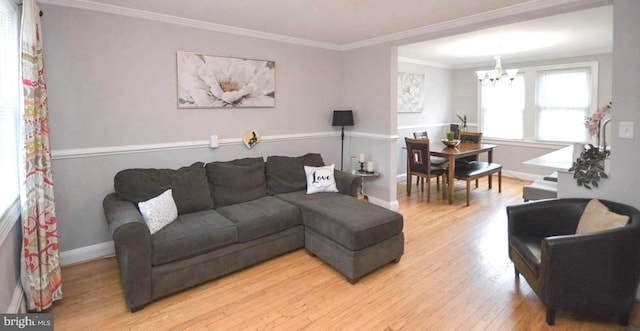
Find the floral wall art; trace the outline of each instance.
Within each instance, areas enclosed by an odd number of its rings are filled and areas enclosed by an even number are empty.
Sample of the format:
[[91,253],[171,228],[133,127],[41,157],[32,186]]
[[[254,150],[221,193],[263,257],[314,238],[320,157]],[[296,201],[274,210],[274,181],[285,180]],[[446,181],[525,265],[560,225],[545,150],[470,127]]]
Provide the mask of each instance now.
[[397,108],[398,112],[423,112],[424,92],[424,83],[425,81],[424,74],[398,72],[398,90],[397,95],[398,99],[397,104]]
[[178,99],[178,108],[240,108],[275,107],[275,61],[257,60],[215,56],[189,52],[177,52]]

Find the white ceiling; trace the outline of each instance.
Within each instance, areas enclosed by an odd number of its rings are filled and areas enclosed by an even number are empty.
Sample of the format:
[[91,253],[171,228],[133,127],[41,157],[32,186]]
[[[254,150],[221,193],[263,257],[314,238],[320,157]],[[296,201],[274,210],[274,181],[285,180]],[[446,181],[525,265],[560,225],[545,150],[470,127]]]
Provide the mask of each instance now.
[[[370,44],[418,35],[425,30],[471,21],[566,5],[581,6],[607,4],[606,0],[378,0],[171,0],[39,0],[40,3],[67,6],[149,19],[263,38],[333,49],[351,49]],[[488,29],[451,37],[400,47],[399,56],[417,59],[421,61],[454,68],[491,63],[494,55],[502,55],[504,64],[522,59],[565,56],[610,52],[612,48],[612,6],[606,6]]]
[[368,0],[234,0],[228,1],[198,0],[94,0],[85,2],[93,2],[180,17],[212,23],[321,42],[343,45],[431,25],[519,4],[530,2],[530,0],[445,0]]
[[493,59],[494,55],[501,55],[504,67],[510,63],[535,59],[573,56],[591,54],[607,53],[612,51],[613,23],[613,13],[612,6],[605,6],[507,25],[399,47],[398,54],[401,57],[416,59],[435,65],[454,68],[471,67],[491,63],[495,63]]

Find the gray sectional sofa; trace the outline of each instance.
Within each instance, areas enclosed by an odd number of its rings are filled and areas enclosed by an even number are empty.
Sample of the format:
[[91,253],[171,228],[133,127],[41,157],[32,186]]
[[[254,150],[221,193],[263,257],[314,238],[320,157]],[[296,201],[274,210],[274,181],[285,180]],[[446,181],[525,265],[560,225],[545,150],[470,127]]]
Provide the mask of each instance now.
[[[316,256],[343,274],[352,283],[369,273],[391,262],[398,262],[404,251],[403,218],[399,213],[356,199],[360,178],[337,170],[334,174],[339,193],[324,193],[306,194],[306,177],[303,166],[323,166],[324,162],[319,154],[308,154],[300,157],[270,156],[265,162],[263,158],[247,158],[225,162],[197,163],[178,169],[126,169],[115,175],[114,182],[115,192],[105,197],[103,207],[115,245],[116,256],[127,307],[133,312],[141,309],[151,301],[303,247],[312,255]],[[136,204],[157,196],[171,187],[178,214],[177,218],[152,236]]]

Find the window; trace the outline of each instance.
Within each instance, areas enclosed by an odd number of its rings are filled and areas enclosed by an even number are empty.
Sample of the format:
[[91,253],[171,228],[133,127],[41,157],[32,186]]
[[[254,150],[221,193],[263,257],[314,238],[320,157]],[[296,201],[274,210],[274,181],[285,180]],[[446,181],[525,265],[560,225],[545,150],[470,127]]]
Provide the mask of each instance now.
[[524,125],[525,91],[524,79],[522,75],[517,75],[509,86],[499,81],[494,85],[486,85],[482,86],[481,103],[482,117],[484,121],[483,130],[483,135],[487,137],[522,140],[524,132]]
[[584,126],[584,120],[588,113],[591,102],[590,79],[590,68],[576,68],[574,69],[540,71],[537,75],[536,110],[536,140],[547,141],[578,142],[583,141],[587,138]]
[[494,85],[480,85],[480,110],[481,128],[485,137],[530,142],[585,142],[588,138],[584,125],[585,118],[596,106],[598,62],[581,63],[521,69],[519,74],[509,86],[499,81]]
[[18,140],[19,94],[20,89],[18,75],[19,69],[17,8],[12,0],[0,0],[0,182],[3,186],[0,190],[0,217],[19,196],[18,163]]

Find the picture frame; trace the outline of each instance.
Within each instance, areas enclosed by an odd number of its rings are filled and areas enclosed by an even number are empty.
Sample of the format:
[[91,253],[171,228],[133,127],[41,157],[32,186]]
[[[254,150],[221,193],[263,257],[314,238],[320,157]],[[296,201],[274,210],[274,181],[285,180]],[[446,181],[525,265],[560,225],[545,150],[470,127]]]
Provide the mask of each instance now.
[[425,74],[398,72],[397,108],[397,112],[402,113],[411,113],[422,112],[424,107],[424,94]]
[[256,130],[252,130],[246,134],[243,138],[243,142],[248,149],[250,149],[256,146],[261,140],[260,136]]
[[177,105],[178,109],[191,108],[271,108],[275,107],[275,61],[215,56],[201,53],[178,51],[177,56]]

